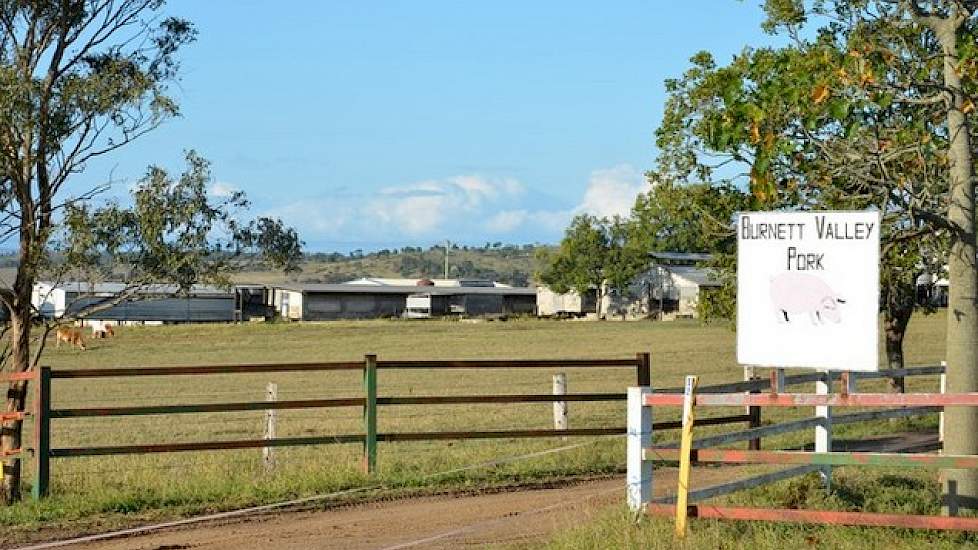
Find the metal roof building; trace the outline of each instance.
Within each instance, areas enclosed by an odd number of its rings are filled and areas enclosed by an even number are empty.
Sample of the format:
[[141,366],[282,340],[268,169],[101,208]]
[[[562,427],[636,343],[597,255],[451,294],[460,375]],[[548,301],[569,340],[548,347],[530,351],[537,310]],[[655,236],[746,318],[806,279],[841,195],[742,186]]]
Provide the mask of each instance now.
[[685,265],[695,265],[699,263],[711,260],[713,255],[706,253],[670,252],[652,252],[648,255],[660,264]]
[[536,291],[530,288],[439,286],[356,284],[303,284],[279,286],[273,290],[275,310],[285,319],[298,320],[364,319],[371,318],[400,317],[404,313],[408,296],[422,294],[447,297],[444,301],[450,306],[440,314],[482,315],[534,313],[536,304]]
[[42,317],[49,318],[72,317],[91,309],[98,309],[85,315],[85,319],[131,323],[231,322],[238,319],[236,289],[201,285],[195,285],[182,294],[179,287],[172,285],[147,285],[132,291],[132,295],[117,304],[112,304],[119,294],[132,287],[124,283],[100,283],[92,284],[80,282],[59,283],[42,282],[35,285],[31,302]]
[[722,286],[712,270],[706,268],[691,266],[661,266],[676,278],[681,279],[698,287],[705,288],[710,288]]
[[[429,281],[433,284],[426,286],[447,287],[487,287],[510,288],[513,286],[489,280],[477,279],[436,279],[421,279],[425,281]],[[361,285],[394,286],[419,286],[419,279],[411,278],[386,278],[367,277],[345,282],[342,284]]]

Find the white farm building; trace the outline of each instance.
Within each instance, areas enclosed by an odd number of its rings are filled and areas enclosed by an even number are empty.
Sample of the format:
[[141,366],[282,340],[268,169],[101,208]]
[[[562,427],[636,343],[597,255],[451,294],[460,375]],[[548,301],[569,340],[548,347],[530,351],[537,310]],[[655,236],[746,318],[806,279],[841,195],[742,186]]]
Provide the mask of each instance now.
[[[396,279],[360,279],[341,284],[295,284],[276,287],[272,293],[272,301],[279,316],[284,319],[298,321],[322,321],[340,319],[361,319],[406,317],[431,317],[447,315],[476,316],[516,315],[535,313],[536,302],[534,289],[513,287],[487,281],[466,280]],[[417,304],[424,302],[423,311],[408,311],[408,299]]]
[[[659,252],[650,254],[650,267],[633,279],[626,289],[618,291],[605,288],[601,299],[600,316],[604,318],[616,318],[635,319],[649,318],[668,319],[698,317],[697,307],[703,293],[721,286],[709,269],[700,266],[711,258],[710,254]],[[537,306],[539,314],[545,316],[556,316],[567,315],[578,316],[595,315],[597,291],[593,290],[582,297],[576,292],[561,294],[540,286],[537,290]]]

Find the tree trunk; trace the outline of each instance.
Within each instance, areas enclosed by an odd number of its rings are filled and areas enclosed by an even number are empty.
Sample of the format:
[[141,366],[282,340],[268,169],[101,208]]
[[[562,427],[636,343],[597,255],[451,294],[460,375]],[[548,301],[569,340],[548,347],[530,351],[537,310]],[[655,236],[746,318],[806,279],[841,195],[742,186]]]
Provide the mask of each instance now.
[[[950,249],[948,264],[950,286],[947,319],[947,392],[954,393],[978,391],[978,287],[978,270],[976,266],[975,199],[973,163],[971,156],[972,149],[967,117],[963,109],[966,101],[957,67],[957,28],[952,19],[945,19],[942,24],[933,27],[944,50],[944,81],[951,95],[952,103],[947,114],[947,126],[949,139],[950,186],[948,219],[952,226]],[[949,407],[945,413],[946,439],[943,452],[952,455],[978,455],[978,407]],[[978,470],[949,470],[942,471],[945,495],[945,512],[957,507],[978,508]]]
[[[11,308],[11,364],[13,372],[26,372],[30,364],[30,293],[25,302],[17,299],[19,307]],[[7,459],[3,464],[3,475],[0,484],[0,502],[8,505],[20,499],[20,492],[22,465],[22,455]],[[22,448],[23,420],[4,422],[0,439],[0,450],[9,451]],[[27,382],[14,382],[8,386],[5,408],[5,412],[19,412],[25,410],[27,391]]]
[[[7,360],[9,372],[26,372],[31,366],[30,341],[33,315],[31,299],[35,281],[39,247],[36,240],[35,219],[31,210],[24,210],[21,216],[19,263],[12,290],[6,293],[3,300],[10,310],[10,355]],[[9,504],[20,499],[20,491],[23,454],[4,461],[2,480],[0,484],[0,502]],[[0,450],[10,451],[22,448],[23,420],[6,422],[0,434]],[[8,413],[25,411],[28,383],[23,381],[11,383],[7,392],[5,409]]]
[[[888,368],[892,370],[899,370],[905,367],[903,344],[907,326],[913,312],[913,305],[909,307],[887,307],[884,313],[885,346]],[[905,393],[905,380],[903,376],[889,378],[889,386],[891,393]]]

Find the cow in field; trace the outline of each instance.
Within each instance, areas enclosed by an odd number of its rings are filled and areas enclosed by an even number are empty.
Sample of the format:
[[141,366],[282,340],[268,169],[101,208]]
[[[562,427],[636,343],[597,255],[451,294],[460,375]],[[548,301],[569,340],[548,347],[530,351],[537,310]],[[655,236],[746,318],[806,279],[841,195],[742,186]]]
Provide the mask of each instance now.
[[92,338],[97,339],[103,339],[115,336],[115,332],[111,324],[104,322],[93,322],[92,327]]
[[87,349],[80,331],[76,329],[68,327],[58,327],[56,331],[56,347],[60,349],[61,342],[63,341],[74,347],[77,347],[82,350],[86,350]]

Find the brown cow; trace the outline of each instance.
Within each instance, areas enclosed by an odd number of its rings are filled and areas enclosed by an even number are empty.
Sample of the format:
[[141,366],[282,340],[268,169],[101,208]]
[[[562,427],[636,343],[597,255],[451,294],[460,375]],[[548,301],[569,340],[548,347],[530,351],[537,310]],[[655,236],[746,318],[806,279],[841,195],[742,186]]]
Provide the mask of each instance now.
[[56,331],[56,347],[59,349],[62,341],[66,342],[70,345],[75,346],[82,350],[86,350],[87,349],[80,331],[69,327],[58,327]]

